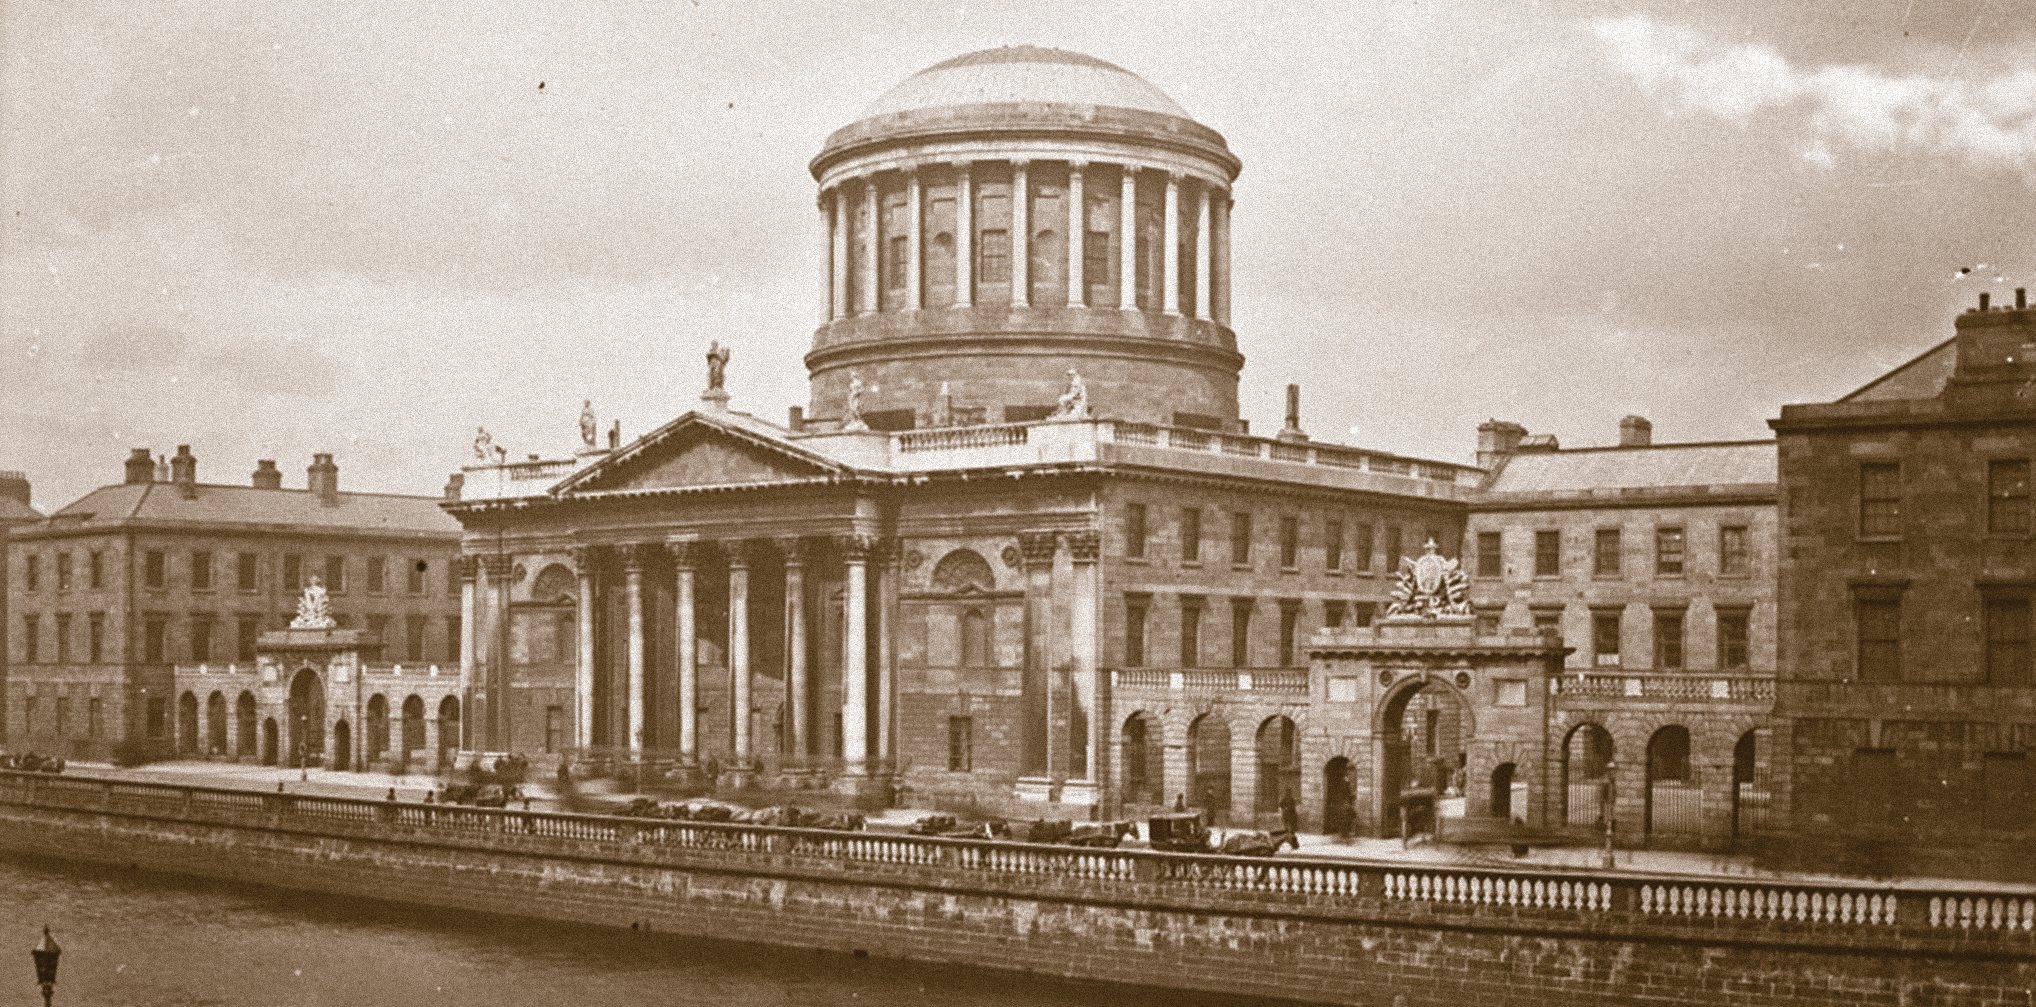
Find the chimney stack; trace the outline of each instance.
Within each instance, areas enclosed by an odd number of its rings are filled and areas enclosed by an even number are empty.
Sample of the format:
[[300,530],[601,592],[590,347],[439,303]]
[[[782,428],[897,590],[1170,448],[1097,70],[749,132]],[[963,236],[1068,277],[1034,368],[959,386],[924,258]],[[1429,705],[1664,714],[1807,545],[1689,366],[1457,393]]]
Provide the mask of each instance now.
[[196,495],[196,460],[188,444],[178,445],[176,454],[171,460],[172,481],[178,488],[180,495],[186,499],[194,499]]
[[27,507],[31,505],[31,484],[24,472],[11,470],[0,471],[0,499],[12,499]]
[[794,433],[803,432],[804,422],[804,411],[802,406],[793,405],[788,407],[788,428]]
[[1300,424],[1300,388],[1299,384],[1289,383],[1286,390],[1286,413],[1284,426],[1276,438],[1282,440],[1298,441],[1308,439]]
[[1990,310],[1990,292],[1981,292],[1979,295],[1978,310],[1982,312]]
[[2015,289],[2015,298],[2016,310],[2026,310],[2026,288],[2019,287]]
[[338,468],[330,453],[314,453],[313,463],[307,467],[307,487],[327,506],[335,505],[338,501]]
[[251,484],[254,488],[275,490],[281,488],[281,476],[274,459],[264,459],[258,461],[257,467],[251,475]]
[[1650,421],[1643,417],[1635,415],[1629,415],[1620,419],[1618,444],[1622,447],[1643,447],[1651,445],[1652,426]]
[[1527,433],[1526,428],[1514,422],[1491,419],[1478,426],[1477,467],[1489,470],[1495,467],[1501,459],[1515,452]]
[[461,499],[463,492],[464,474],[460,472],[452,472],[449,477],[443,489],[443,498],[448,501],[457,501]]
[[124,466],[124,484],[141,484],[154,482],[155,465],[151,452],[148,448],[132,448]]

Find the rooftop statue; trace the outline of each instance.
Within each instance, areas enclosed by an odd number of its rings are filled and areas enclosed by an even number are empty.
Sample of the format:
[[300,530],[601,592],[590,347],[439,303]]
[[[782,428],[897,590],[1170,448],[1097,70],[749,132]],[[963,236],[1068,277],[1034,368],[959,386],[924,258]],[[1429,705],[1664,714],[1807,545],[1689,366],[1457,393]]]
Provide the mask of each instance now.
[[859,373],[852,371],[849,377],[849,385],[841,429],[845,431],[861,431],[867,429],[864,419],[862,398],[867,389]]
[[336,622],[331,614],[328,593],[320,578],[313,576],[298,602],[297,614],[290,624],[291,629],[331,629],[336,627]]
[[590,449],[597,447],[598,425],[594,412],[591,408],[591,399],[583,400],[583,410],[579,418],[579,428],[584,447]]
[[1387,618],[1412,619],[1466,618],[1472,615],[1468,601],[1468,583],[1457,559],[1446,559],[1438,554],[1436,543],[1431,539],[1425,544],[1424,555],[1418,558],[1402,558],[1386,614]]
[[1061,395],[1055,414],[1055,418],[1084,419],[1089,418],[1088,402],[1085,383],[1077,371],[1071,367],[1067,372],[1069,383],[1066,392]]
[[708,392],[719,391],[724,389],[725,370],[730,357],[730,351],[721,345],[717,340],[713,340],[706,355],[708,369]]
[[506,462],[506,449],[494,444],[491,434],[482,427],[477,427],[477,434],[473,444],[473,449],[476,457],[485,462],[500,464]]

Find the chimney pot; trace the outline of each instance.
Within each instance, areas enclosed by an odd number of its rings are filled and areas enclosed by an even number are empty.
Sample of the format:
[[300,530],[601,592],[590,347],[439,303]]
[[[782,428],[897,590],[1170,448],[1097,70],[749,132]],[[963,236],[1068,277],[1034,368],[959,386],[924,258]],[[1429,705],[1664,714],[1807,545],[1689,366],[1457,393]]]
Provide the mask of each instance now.
[[1981,292],[1979,295],[1979,310],[1983,312],[1989,310],[1990,296],[1990,292]]
[[171,468],[172,480],[177,486],[181,495],[186,499],[196,498],[196,460],[188,444],[178,445],[176,454],[171,460]]
[[2015,298],[2016,310],[2024,310],[2026,307],[2026,288],[2019,287],[2015,289]]
[[0,471],[0,498],[13,499],[25,506],[31,505],[31,483],[22,471]]
[[307,467],[307,486],[327,506],[335,505],[338,501],[338,469],[330,453],[314,453],[313,463]]
[[150,448],[132,448],[124,466],[124,483],[128,484],[149,483],[154,481],[155,465]]
[[803,406],[793,405],[788,408],[788,428],[794,432],[803,432],[804,416]]
[[257,467],[251,475],[250,481],[253,488],[266,489],[281,489],[281,476],[274,459],[263,459],[258,461]]
[[1619,421],[1619,445],[1623,447],[1651,446],[1652,425],[1650,421],[1643,417],[1630,414]]

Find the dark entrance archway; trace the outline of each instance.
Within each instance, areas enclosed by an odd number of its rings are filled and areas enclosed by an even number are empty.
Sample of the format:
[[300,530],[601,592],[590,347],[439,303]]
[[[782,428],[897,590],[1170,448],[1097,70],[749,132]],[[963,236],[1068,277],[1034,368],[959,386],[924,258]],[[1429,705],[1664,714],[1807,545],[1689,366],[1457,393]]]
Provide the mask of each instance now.
[[1679,725],[1669,725],[1658,729],[1649,741],[1646,760],[1645,827],[1647,837],[1686,837],[1700,834],[1702,825],[1702,795],[1691,766],[1691,736],[1687,729]]
[[1256,781],[1255,810],[1262,820],[1278,814],[1283,801],[1290,799],[1298,803],[1300,796],[1301,763],[1298,732],[1293,721],[1284,715],[1277,715],[1264,721],[1257,732],[1256,749],[1258,771]]
[[177,709],[177,734],[179,754],[188,755],[197,754],[199,746],[199,703],[194,693],[186,691],[179,697]]
[[388,699],[380,692],[370,697],[367,706],[367,732],[365,754],[367,760],[371,762],[381,759],[388,755],[390,737]]
[[1124,802],[1128,804],[1160,805],[1165,801],[1164,752],[1159,721],[1141,710],[1128,716],[1122,727],[1120,756],[1123,780]]
[[425,704],[421,698],[413,693],[404,700],[401,716],[401,735],[402,757],[407,761],[413,754],[425,749]]
[[353,768],[352,763],[351,729],[347,721],[342,719],[336,722],[332,732],[334,753],[329,767],[344,770]]
[[1583,723],[1574,728],[1565,739],[1562,765],[1564,812],[1563,824],[1574,827],[1598,827],[1601,823],[1608,781],[1613,771],[1615,749],[1612,737],[1604,727],[1594,723]]
[[279,730],[275,718],[267,718],[262,722],[261,741],[261,764],[274,766],[279,763]]
[[1501,764],[1493,770],[1490,780],[1489,806],[1491,815],[1496,818],[1507,819],[1512,817],[1513,811],[1512,795],[1516,764],[1509,762]]
[[219,756],[228,754],[228,736],[227,703],[223,692],[215,691],[209,695],[206,705],[207,756]]
[[1205,810],[1212,820],[1227,822],[1231,807],[1231,735],[1228,725],[1218,716],[1212,713],[1200,716],[1190,725],[1188,738],[1189,772],[1192,789],[1189,798],[1192,804]]
[[322,756],[325,747],[324,736],[325,697],[322,681],[316,672],[307,667],[299,670],[292,678],[288,698],[288,747],[291,765],[305,765]]
[[1354,770],[1349,758],[1337,756],[1325,762],[1323,773],[1324,806],[1323,815],[1323,831],[1332,835],[1350,835],[1356,831],[1356,783]]
[[457,751],[461,735],[460,730],[460,704],[456,697],[448,695],[441,700],[438,713],[438,732],[437,757],[440,764],[444,765],[449,759],[449,753]]
[[258,751],[257,722],[257,703],[253,694],[249,691],[243,690],[236,701],[236,757],[255,757]]
[[1768,823],[1770,800],[1766,729],[1757,728],[1744,733],[1735,745],[1732,787],[1732,836],[1735,841],[1764,831]]
[[1433,832],[1435,808],[1467,762],[1466,754],[1472,726],[1464,700],[1456,691],[1436,680],[1421,678],[1393,693],[1382,706],[1379,727],[1379,763],[1378,820],[1382,836]]

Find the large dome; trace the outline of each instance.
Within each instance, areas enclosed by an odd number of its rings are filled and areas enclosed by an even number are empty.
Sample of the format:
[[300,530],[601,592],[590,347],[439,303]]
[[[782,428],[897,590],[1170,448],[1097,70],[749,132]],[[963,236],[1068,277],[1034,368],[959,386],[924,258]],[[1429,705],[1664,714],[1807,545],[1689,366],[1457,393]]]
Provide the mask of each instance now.
[[863,112],[862,118],[961,105],[1039,102],[1123,108],[1191,119],[1177,103],[1143,78],[1114,64],[1084,54],[1036,46],[1022,45],[977,51],[952,58],[922,70],[882,95]]

